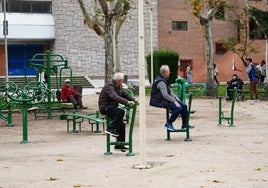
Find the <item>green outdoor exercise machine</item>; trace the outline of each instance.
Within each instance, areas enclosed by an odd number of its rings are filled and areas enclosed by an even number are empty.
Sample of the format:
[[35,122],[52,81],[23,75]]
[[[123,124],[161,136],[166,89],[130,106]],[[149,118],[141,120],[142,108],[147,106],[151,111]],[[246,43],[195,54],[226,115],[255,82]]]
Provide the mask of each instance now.
[[7,90],[17,90],[17,85],[15,83],[11,82],[0,82],[0,119],[7,121],[7,126],[11,127],[12,125],[13,127],[12,119],[11,104],[12,104],[6,94]]
[[234,109],[237,96],[237,88],[236,88],[232,90],[232,102],[231,107],[230,114],[229,116],[225,115],[222,109],[222,101],[223,97],[219,97],[219,106],[218,117],[219,119],[218,126],[221,126],[222,124],[222,120],[227,120],[227,121],[229,125],[229,127],[235,127],[234,122]]
[[[129,146],[129,152],[125,155],[128,156],[132,156],[136,155],[133,152],[133,145],[132,141],[133,137],[133,131],[135,122],[136,112],[138,103],[136,100],[134,104],[132,107],[128,106],[125,106],[126,110],[126,115],[130,115],[128,116],[130,119],[129,132],[128,137],[128,141],[125,142],[111,141],[110,136],[111,138],[110,134],[107,133],[106,136],[106,153],[105,151],[104,155],[111,155],[112,153],[110,149],[110,146],[113,145],[125,146]],[[106,121],[107,127],[109,127],[111,119],[106,115]],[[127,122],[129,122],[128,119]]]
[[[56,97],[59,102],[61,97],[60,94],[60,89],[62,81],[62,77],[63,71],[68,71],[71,82],[72,82],[72,71],[71,67],[68,66],[68,61],[62,56],[58,54],[51,54],[49,50],[44,54],[35,54],[32,59],[29,59],[28,66],[30,68],[34,68],[36,71],[36,81],[40,81],[40,77],[41,73],[45,73],[46,74],[46,78],[45,82],[47,85],[48,92],[47,97],[47,110],[48,116],[47,114],[48,119],[52,119],[52,97]],[[56,76],[56,84],[57,90],[55,96],[53,93],[51,89],[51,81],[53,72]],[[58,75],[59,73],[59,77],[58,79]]]
[[46,86],[47,85],[42,82],[30,82],[25,85],[22,89],[18,87],[15,83],[10,84],[6,87],[5,92],[6,96],[10,99],[9,105],[14,105],[17,107],[21,106],[22,110],[22,118],[23,134],[23,138],[21,142],[22,143],[28,143],[28,108],[33,105],[38,104],[44,101],[47,96],[48,91]]
[[192,96],[203,95],[205,93],[206,93],[207,88],[205,83],[195,83],[189,84],[187,83],[185,78],[178,78],[175,80],[175,84],[172,85],[174,92],[178,98],[180,98],[185,104],[185,102],[187,98],[191,93]]
[[[187,98],[188,99],[187,112],[187,123],[189,126],[190,115],[193,113],[195,113],[195,110],[191,110],[192,102],[192,97],[195,95],[199,95],[197,94],[206,92],[206,85],[201,83],[188,84],[184,78],[178,78],[175,80],[175,84],[172,85],[173,90],[175,94],[182,102],[186,103]],[[186,133],[186,137],[184,141],[192,141],[190,138],[190,131],[188,126],[186,129],[177,129],[174,131],[167,130],[167,136],[166,140],[171,140],[170,138],[170,134],[173,132],[184,132]],[[166,109],[166,120],[168,120],[170,116],[170,112],[169,109]]]

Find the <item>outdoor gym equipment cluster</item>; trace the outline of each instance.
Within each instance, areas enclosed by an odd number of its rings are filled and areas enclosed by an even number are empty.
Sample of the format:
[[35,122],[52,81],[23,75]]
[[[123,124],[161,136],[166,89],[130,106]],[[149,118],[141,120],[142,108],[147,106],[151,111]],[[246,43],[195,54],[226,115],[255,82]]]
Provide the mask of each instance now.
[[[22,108],[23,130],[23,139],[21,143],[28,143],[28,131],[27,126],[28,118],[27,114],[30,107],[44,103],[46,110],[48,119],[52,119],[52,103],[55,97],[60,101],[60,88],[62,81],[63,71],[65,75],[68,74],[71,81],[72,81],[72,69],[68,65],[68,61],[60,55],[56,54],[51,54],[49,50],[44,54],[35,54],[32,59],[29,59],[28,66],[24,69],[34,69],[36,72],[36,81],[32,82],[28,82],[27,75],[25,75],[25,84],[23,88],[19,88],[17,84],[12,82],[0,82],[0,95],[1,99],[0,108],[0,119],[7,121],[8,126],[12,126],[12,107],[18,108]],[[51,87],[51,77],[54,72],[56,80],[56,88],[57,86],[56,94],[53,93]],[[43,74],[45,77],[45,81],[42,81]],[[3,113],[6,109],[7,114]]]

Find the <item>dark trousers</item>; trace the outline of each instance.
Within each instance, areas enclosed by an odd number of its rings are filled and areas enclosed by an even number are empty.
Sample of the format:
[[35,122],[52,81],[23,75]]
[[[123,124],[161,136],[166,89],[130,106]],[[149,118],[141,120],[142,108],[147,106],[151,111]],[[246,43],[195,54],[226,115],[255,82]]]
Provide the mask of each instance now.
[[169,108],[170,111],[172,112],[170,117],[168,121],[168,123],[172,124],[177,118],[179,115],[180,113],[182,120],[182,126],[187,126],[187,120],[188,116],[187,111],[187,105],[182,102],[177,100],[177,101],[180,105],[180,107],[177,107],[174,103],[170,103]]
[[75,95],[72,95],[68,96],[67,101],[71,102],[71,104],[72,102],[74,106],[78,105],[81,106],[82,104],[82,95],[80,93],[76,93],[78,94],[74,96]]
[[219,81],[217,79],[217,77],[218,76],[214,75],[214,80],[218,85]]
[[227,97],[228,99],[232,99],[232,93],[234,88],[232,87],[227,87]]
[[117,107],[112,107],[107,110],[106,113],[110,118],[111,119],[110,126],[109,128],[112,129],[116,129],[116,130],[119,135],[119,137],[117,137],[118,141],[125,142],[125,123],[123,121],[124,116],[125,112],[124,110]]

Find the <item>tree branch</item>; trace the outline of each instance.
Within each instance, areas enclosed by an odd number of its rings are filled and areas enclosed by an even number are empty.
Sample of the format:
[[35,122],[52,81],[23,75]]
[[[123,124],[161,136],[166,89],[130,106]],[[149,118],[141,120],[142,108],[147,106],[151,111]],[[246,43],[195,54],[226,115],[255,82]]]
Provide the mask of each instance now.
[[105,16],[108,16],[109,14],[109,10],[108,5],[106,1],[107,0],[98,0],[102,9],[103,12]]
[[83,14],[84,18],[84,24],[91,29],[93,29],[97,35],[101,36],[102,37],[104,36],[103,27],[100,26],[99,22],[96,18],[94,19],[91,18],[86,9],[84,4],[83,0],[77,0],[79,4]]

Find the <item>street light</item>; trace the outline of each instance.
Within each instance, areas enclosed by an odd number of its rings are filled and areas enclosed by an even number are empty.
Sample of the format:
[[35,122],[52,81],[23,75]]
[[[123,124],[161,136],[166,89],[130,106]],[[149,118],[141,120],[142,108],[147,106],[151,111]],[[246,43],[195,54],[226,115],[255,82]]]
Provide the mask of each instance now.
[[153,73],[153,5],[151,0],[151,4],[150,19],[150,34],[151,40],[150,38],[151,42],[151,86],[153,83],[154,78]]

